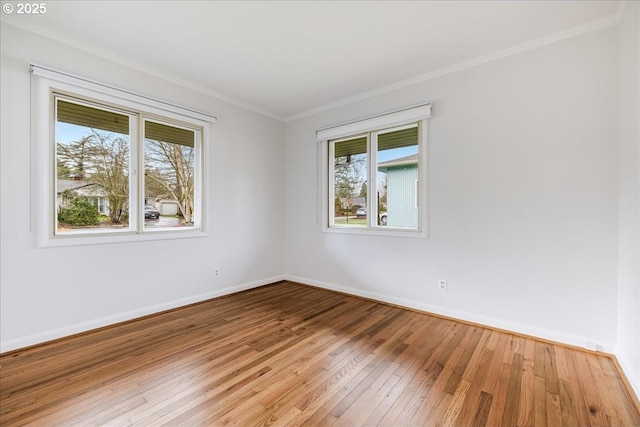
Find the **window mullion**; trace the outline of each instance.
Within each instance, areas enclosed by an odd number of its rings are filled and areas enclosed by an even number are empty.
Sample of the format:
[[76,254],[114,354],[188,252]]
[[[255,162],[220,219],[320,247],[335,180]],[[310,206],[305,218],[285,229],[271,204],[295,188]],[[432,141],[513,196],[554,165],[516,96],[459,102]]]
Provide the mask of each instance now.
[[368,157],[369,161],[368,168],[369,175],[367,189],[367,203],[368,207],[367,218],[368,227],[372,228],[377,226],[378,204],[377,201],[377,152],[378,148],[377,133],[370,133],[368,136],[368,147],[369,153]]
[[335,142],[329,142],[328,164],[329,164],[328,184],[329,194],[329,214],[328,225],[332,227],[335,223]]
[[141,211],[142,201],[144,197],[144,169],[142,147],[143,136],[142,115],[136,114],[133,119],[131,132],[132,138],[132,163],[133,177],[130,184],[132,195],[130,198],[130,219],[133,223],[134,231],[139,234],[142,230]]
[[195,167],[194,186],[194,225],[197,229],[203,227],[204,222],[203,213],[204,212],[203,207],[204,200],[203,184],[204,180],[203,177],[204,169],[202,165],[204,153],[203,152],[204,148],[202,142],[202,133],[199,129],[194,132]]
[[418,170],[418,183],[417,188],[418,215],[418,224],[419,230],[427,232],[425,230],[427,226],[427,203],[428,205],[427,190],[428,186],[426,173],[427,169],[427,143],[428,145],[427,134],[428,121],[424,119],[418,122],[419,147],[418,148],[419,163],[421,166]]

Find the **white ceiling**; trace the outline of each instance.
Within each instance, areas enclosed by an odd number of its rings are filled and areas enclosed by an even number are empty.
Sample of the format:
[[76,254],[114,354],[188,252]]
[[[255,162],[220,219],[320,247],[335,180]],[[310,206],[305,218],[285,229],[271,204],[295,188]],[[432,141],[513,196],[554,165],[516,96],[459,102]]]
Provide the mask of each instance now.
[[246,1],[48,1],[46,14],[38,16],[1,15],[3,20],[198,89],[279,119],[289,119],[355,98],[433,76],[438,73],[554,39],[612,24],[621,1],[548,1],[317,1],[250,2]]

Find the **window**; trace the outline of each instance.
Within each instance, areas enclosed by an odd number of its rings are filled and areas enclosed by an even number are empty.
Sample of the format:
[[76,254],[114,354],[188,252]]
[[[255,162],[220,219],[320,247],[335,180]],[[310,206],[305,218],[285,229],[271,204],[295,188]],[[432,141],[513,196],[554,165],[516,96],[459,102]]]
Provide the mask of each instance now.
[[203,155],[208,126],[214,117],[49,70],[32,66],[36,91],[32,104],[34,120],[33,137],[35,182],[34,189],[35,222],[41,245],[58,245],[201,236],[205,232],[204,192],[203,183],[207,164]]
[[[144,228],[149,229],[160,226],[169,227],[196,227],[200,214],[196,207],[196,192],[197,154],[196,148],[199,144],[199,137],[200,131],[196,129],[182,128],[150,120],[144,120],[144,191],[145,205],[153,207],[157,204],[161,216],[155,216],[156,222],[152,221],[155,215],[149,215],[146,210]],[[177,216],[171,212],[162,209],[162,205],[173,203],[177,208]]]
[[[54,235],[58,235],[129,230],[128,208],[132,205],[130,188],[133,184],[130,178],[132,127],[136,115],[84,102],[65,96],[53,94],[55,107],[55,211],[56,223]],[[105,200],[103,204],[98,203],[100,199]]]
[[398,235],[413,235],[426,236],[426,215],[424,178],[426,174],[426,119],[430,114],[430,103],[368,119],[352,122],[318,131],[318,140],[326,142],[326,204],[325,230],[343,232],[387,233]]

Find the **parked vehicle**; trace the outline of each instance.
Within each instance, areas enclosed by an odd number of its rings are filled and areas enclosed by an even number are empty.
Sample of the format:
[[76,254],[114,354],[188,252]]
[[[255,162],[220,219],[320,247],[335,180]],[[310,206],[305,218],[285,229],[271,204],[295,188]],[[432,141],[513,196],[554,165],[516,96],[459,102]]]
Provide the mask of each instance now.
[[[378,225],[387,225],[387,213],[385,212],[380,212],[379,215],[379,220]],[[357,208],[356,215],[358,217],[366,217],[367,215],[367,209],[366,207],[362,207],[358,209]]]
[[144,215],[145,219],[157,219],[160,217],[160,213],[158,210],[151,206],[145,206],[144,209]]

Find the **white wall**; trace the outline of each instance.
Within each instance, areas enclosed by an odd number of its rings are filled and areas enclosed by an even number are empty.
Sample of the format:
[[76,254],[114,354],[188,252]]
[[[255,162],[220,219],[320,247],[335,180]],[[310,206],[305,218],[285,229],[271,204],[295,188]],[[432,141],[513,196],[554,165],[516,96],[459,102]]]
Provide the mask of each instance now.
[[640,23],[640,5],[636,2],[628,2],[618,28],[618,96],[619,162],[619,204],[618,283],[618,301],[617,356],[638,396],[640,396]]
[[[284,127],[282,123],[79,50],[17,28],[3,22],[1,32],[1,244],[0,331],[2,352],[8,350],[244,288],[280,280],[283,269],[283,149]],[[29,62],[45,65],[217,115],[218,123],[212,126],[212,137],[207,146],[211,169],[208,185],[208,206],[211,223],[208,237],[203,238],[45,249],[35,248],[30,230],[29,184],[30,180],[29,137]],[[213,266],[221,266],[221,278],[213,279]]]
[[[287,124],[285,146],[286,179],[285,246],[285,271],[288,278],[581,346],[590,340],[602,349],[612,351],[616,342],[617,278],[617,219],[616,80],[616,28],[609,27],[320,113]],[[429,239],[364,236],[324,233],[316,222],[316,147],[314,131],[323,127],[423,102],[432,100],[434,108],[429,131]],[[437,280],[448,279],[449,292],[437,291]]]
[[[629,3],[619,27],[602,29],[285,124],[4,23],[1,29],[1,143],[0,352],[218,295],[288,277],[306,282],[577,345],[593,342],[605,350],[616,352],[637,392],[640,387],[640,293],[638,217],[640,213],[638,142],[638,3]],[[39,63],[218,115],[219,122],[213,126],[210,156],[209,208],[212,225],[208,238],[45,249],[35,248],[30,230],[29,178],[29,62]],[[324,234],[318,222],[315,129],[429,100],[435,104],[429,131],[429,239]],[[439,278],[450,280],[447,294],[436,291]],[[212,279],[213,265],[222,267],[222,278]]]

